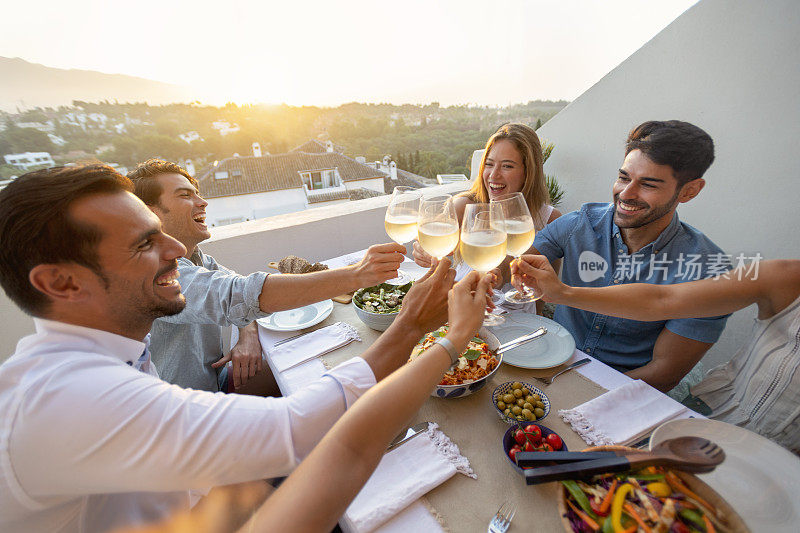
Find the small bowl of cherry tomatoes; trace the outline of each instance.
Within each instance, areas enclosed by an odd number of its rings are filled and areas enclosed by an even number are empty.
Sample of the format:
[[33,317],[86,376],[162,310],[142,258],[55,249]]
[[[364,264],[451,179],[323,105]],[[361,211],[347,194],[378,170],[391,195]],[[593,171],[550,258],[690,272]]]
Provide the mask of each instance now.
[[[516,465],[516,454],[521,451],[527,451],[531,452],[542,451],[568,451],[568,448],[559,435],[555,432],[544,426],[537,424],[530,423],[526,424],[514,424],[505,432],[502,442],[505,455],[512,465],[520,474],[524,469]],[[527,469],[532,467],[524,467]]]

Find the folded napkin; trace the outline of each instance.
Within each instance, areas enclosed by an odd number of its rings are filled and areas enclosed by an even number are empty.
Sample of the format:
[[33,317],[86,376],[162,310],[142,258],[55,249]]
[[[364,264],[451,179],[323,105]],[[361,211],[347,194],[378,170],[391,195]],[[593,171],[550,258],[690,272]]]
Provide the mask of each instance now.
[[635,380],[571,409],[559,411],[559,415],[590,445],[625,445],[637,442],[662,423],[688,411],[686,407],[639,380]]
[[458,472],[473,478],[476,478],[466,458],[460,454],[457,446],[443,433],[439,430],[437,424],[431,423],[426,433],[416,437],[384,455],[376,470],[348,508],[340,522],[342,529],[349,533],[369,533],[390,520],[426,493],[442,483]]
[[267,350],[271,361],[278,372],[282,372],[294,366],[344,346],[355,340],[361,341],[359,334],[353,326],[342,322],[338,322],[278,346],[272,346]]

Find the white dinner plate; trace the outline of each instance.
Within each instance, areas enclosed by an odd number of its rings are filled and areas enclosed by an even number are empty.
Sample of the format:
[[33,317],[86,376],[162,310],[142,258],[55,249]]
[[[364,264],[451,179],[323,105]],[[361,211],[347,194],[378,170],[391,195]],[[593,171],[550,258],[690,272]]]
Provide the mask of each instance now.
[[326,300],[299,308],[273,313],[266,317],[256,320],[259,324],[267,329],[275,331],[294,331],[306,328],[314,325],[326,319],[331,313],[333,309],[333,304],[332,300]]
[[503,354],[503,362],[513,366],[529,369],[544,369],[558,366],[569,360],[575,350],[575,342],[571,334],[555,321],[532,313],[513,313],[502,314],[506,323],[489,328],[499,339],[503,343],[530,333],[542,326],[547,328],[547,334],[540,338],[508,351]]
[[668,422],[658,427],[653,433],[650,443],[651,448],[664,440],[681,436],[696,436],[705,438],[722,447],[727,457],[712,473],[695,474],[713,488],[736,510],[752,531],[776,532],[780,531],[797,532],[800,521],[800,459],[779,445],[749,430],[720,421],[704,419],[683,419]]

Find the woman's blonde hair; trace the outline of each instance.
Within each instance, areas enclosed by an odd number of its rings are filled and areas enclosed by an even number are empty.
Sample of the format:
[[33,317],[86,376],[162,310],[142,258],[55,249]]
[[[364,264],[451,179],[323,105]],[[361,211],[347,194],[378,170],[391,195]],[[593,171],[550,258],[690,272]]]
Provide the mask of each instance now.
[[493,145],[500,140],[508,140],[514,144],[521,156],[524,167],[525,179],[521,192],[525,198],[537,229],[542,229],[548,220],[540,220],[540,212],[543,205],[549,203],[550,199],[543,169],[543,158],[541,144],[536,132],[532,128],[520,123],[509,123],[500,127],[488,140],[480,163],[478,175],[470,189],[459,196],[465,196],[475,202],[484,203],[489,202],[489,197],[483,178],[486,159]]

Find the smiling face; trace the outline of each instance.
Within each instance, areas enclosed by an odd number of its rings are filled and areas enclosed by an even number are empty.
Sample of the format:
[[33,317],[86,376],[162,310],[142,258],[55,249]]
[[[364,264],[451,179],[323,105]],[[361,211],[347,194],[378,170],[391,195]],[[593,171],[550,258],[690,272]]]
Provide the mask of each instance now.
[[210,233],[205,223],[206,215],[205,209],[208,204],[199,194],[198,190],[192,185],[186,177],[179,174],[170,173],[160,175],[154,178],[158,181],[162,191],[157,204],[150,207],[161,220],[164,231],[180,241],[187,248],[187,252],[190,256],[198,244],[210,237]]
[[162,232],[159,219],[133,194],[123,192],[112,194],[93,195],[77,201],[70,207],[70,215],[76,222],[96,227],[102,236],[96,250],[101,271],[86,278],[86,289],[91,296],[85,303],[103,322],[99,329],[127,335],[136,338],[139,331],[147,332],[155,318],[178,313],[185,307],[185,300],[178,282],[177,259],[185,253],[185,249],[178,241]]
[[483,180],[490,199],[496,199],[504,195],[522,191],[525,181],[525,168],[522,156],[512,141],[500,139],[492,145],[485,159],[483,173]]
[[658,221],[663,222],[666,216],[670,221],[680,200],[681,190],[670,166],[656,164],[639,150],[633,150],[626,157],[619,171],[619,175],[613,187],[613,196],[615,208],[614,221],[619,228],[639,228]]

